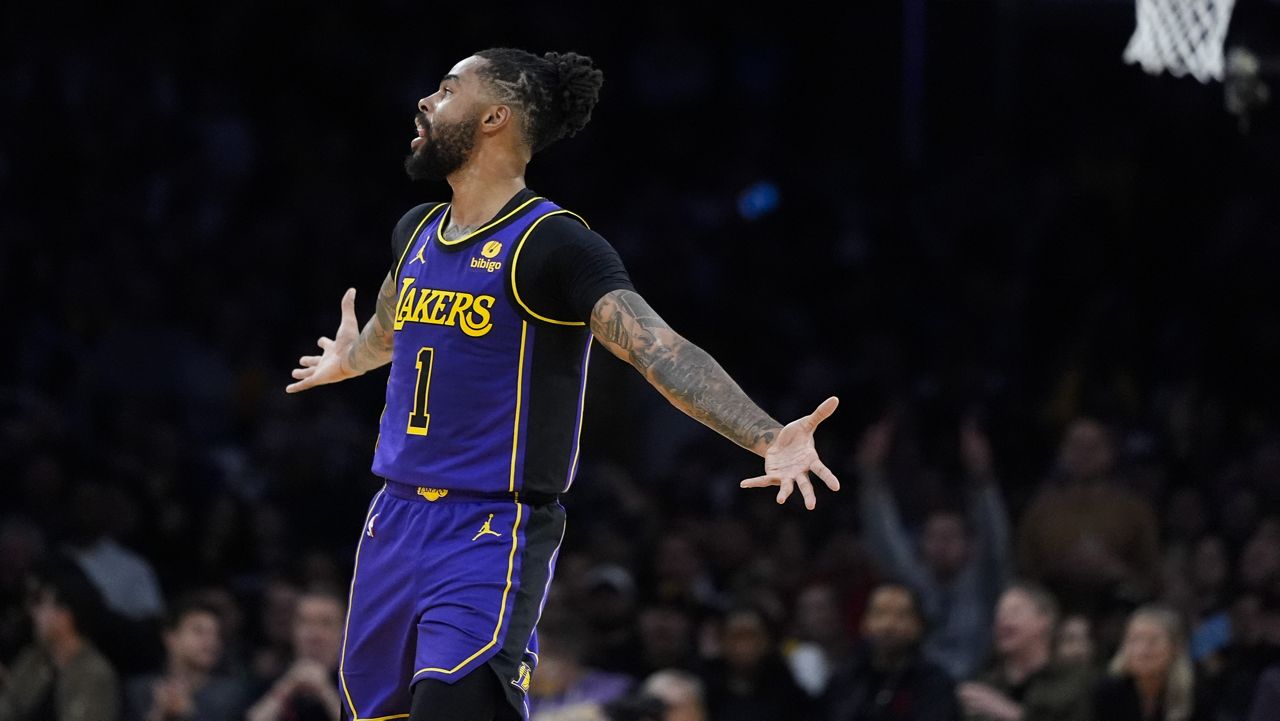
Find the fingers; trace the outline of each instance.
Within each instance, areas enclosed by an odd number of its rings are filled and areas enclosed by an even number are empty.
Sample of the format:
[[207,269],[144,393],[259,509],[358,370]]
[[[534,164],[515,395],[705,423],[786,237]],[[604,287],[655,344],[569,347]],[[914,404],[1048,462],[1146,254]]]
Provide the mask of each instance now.
[[327,351],[334,346],[334,341],[327,337],[322,337],[317,340],[317,344],[322,350]]
[[[765,475],[746,479],[740,482],[740,488],[762,488],[776,486],[780,487],[775,500],[779,504],[783,504],[798,489],[808,510],[814,510],[816,506],[816,493],[812,482],[807,472],[802,472],[798,476],[790,477],[771,475]],[[823,478],[829,488],[839,490],[839,482],[827,467],[818,462],[815,466],[811,466],[811,470]]]
[[815,460],[810,466],[810,470],[819,476],[831,491],[838,491],[840,488],[840,484],[837,478],[829,468],[819,460]]
[[356,292],[355,288],[349,288],[342,297],[341,304],[341,311],[340,328],[345,329],[349,327],[354,329],[357,323],[354,304]]
[[744,480],[740,482],[740,488],[761,488],[779,485],[779,479],[774,476],[765,475]]
[[805,426],[810,430],[816,428],[818,424],[830,417],[837,407],[839,403],[838,397],[832,396],[823,401],[815,410],[813,413],[806,417],[805,422]]
[[816,506],[816,498],[811,481],[807,473],[802,473],[796,479],[796,483],[804,500],[805,507],[809,510],[813,510]]
[[795,483],[793,479],[789,478],[781,478],[780,487],[776,500],[777,504],[783,504],[792,493],[794,489]]
[[286,393],[296,393],[312,387],[313,383],[310,378],[307,378],[288,385],[285,389]]
[[321,356],[302,356],[299,360],[299,364],[301,367],[308,368],[318,365],[321,358]]
[[295,368],[291,374],[293,378],[301,380],[309,377],[315,373],[315,368]]

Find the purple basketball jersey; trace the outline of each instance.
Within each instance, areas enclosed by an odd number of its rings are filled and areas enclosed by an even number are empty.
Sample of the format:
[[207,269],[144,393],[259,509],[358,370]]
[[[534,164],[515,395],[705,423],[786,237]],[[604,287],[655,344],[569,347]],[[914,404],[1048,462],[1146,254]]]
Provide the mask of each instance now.
[[[396,273],[397,292],[394,351],[372,471],[389,480],[446,491],[508,493],[528,490],[555,494],[568,488],[576,469],[582,405],[591,336],[582,323],[545,319],[523,305],[514,281],[521,246],[544,218],[568,213],[544,198],[533,197],[480,230],[451,242],[442,233],[448,221],[448,205],[429,211],[407,246]],[[569,359],[556,362],[535,362],[536,356]]]

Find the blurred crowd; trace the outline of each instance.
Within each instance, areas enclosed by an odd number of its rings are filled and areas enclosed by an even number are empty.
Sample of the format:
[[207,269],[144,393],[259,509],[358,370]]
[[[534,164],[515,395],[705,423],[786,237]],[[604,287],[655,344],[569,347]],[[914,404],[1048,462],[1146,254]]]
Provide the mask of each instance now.
[[383,1],[306,7],[281,18],[239,2],[163,9],[0,7],[0,103],[0,164],[0,328],[13,342],[0,357],[0,721],[338,720],[343,700],[337,668],[360,518],[379,483],[369,470],[383,388],[379,374],[294,397],[282,393],[295,359],[335,326],[341,291],[354,284],[362,317],[391,261],[388,234],[403,211],[448,189],[410,185],[401,172],[415,103],[455,61],[488,44],[587,52],[607,73],[592,125],[530,166],[530,187],[581,213],[617,247],[640,291],[679,330],[712,353],[766,410],[790,420],[835,393],[842,407],[819,431],[820,452],[844,483],[809,512],[736,487],[758,471],[755,459],[669,408],[631,369],[599,354],[591,369],[579,480],[564,498],[569,526],[540,628],[542,655],[529,692],[535,721],[842,721],[908,719],[1274,721],[1280,716],[1280,290],[1275,129],[1258,118],[1242,136],[1215,87],[1146,75],[1118,63],[1134,12],[1128,3],[930,3],[927,23],[889,3],[832,8],[820,24],[798,13],[723,16],[645,4],[622,20],[608,6],[558,14],[537,3],[495,14]]
[[[1192,485],[1169,488],[1152,501],[1149,459],[1134,456],[1118,427],[1087,416],[1069,422],[1036,490],[1015,515],[1008,508],[998,455],[982,426],[968,417],[955,430],[958,470],[952,483],[929,486],[929,465],[910,440],[908,414],[898,411],[870,425],[855,442],[842,470],[846,488],[812,512],[780,510],[770,498],[739,496],[717,511],[659,492],[619,466],[595,466],[584,489],[566,497],[571,527],[539,629],[540,657],[529,694],[535,721],[848,721],[880,719],[1259,721],[1274,719],[1280,695],[1280,515],[1275,512],[1280,445],[1261,446],[1214,503]],[[13,489],[18,502],[0,526],[0,719],[274,720],[339,718],[342,694],[338,672],[350,558],[319,552],[238,573],[169,575],[165,556],[202,568],[205,537],[180,532],[151,540],[141,531],[167,512],[216,517],[219,502],[150,509],[144,487],[102,477],[54,456],[30,456]],[[725,482],[724,473],[701,467],[690,472]],[[715,488],[703,488],[703,502],[714,505]]]

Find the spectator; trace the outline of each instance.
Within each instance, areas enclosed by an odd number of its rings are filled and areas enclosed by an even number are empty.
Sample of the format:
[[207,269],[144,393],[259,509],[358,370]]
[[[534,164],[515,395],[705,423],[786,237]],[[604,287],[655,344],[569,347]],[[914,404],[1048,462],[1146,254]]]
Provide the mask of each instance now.
[[605,704],[627,694],[635,682],[630,676],[607,672],[584,666],[582,660],[585,647],[585,630],[565,619],[544,616],[538,627],[538,664],[532,677],[529,699],[530,716],[537,721],[547,718],[559,718],[579,707],[593,707],[598,710]]
[[38,565],[46,551],[45,535],[38,526],[26,519],[19,516],[0,519],[0,659],[11,659],[25,644],[29,618],[24,605],[27,583],[32,570]]
[[638,620],[640,643],[639,667],[643,675],[667,668],[674,668],[695,671],[701,666],[695,642],[695,626],[697,620],[693,611],[685,605],[673,602],[646,606],[641,612]]
[[642,694],[661,700],[665,710],[661,721],[707,721],[708,716],[706,708],[703,686],[697,677],[690,673],[678,670],[662,670],[650,675],[642,685]]
[[1057,603],[1045,589],[1028,583],[1018,583],[1009,587],[1001,597],[996,612],[994,647],[995,665],[975,680],[959,684],[957,695],[966,718],[972,721],[1088,721],[1092,711],[1092,678],[1088,670],[1055,664],[1051,654],[1053,632],[1058,614]]
[[186,594],[186,602],[203,605],[215,613],[220,631],[221,659],[218,664],[218,670],[225,675],[240,678],[248,689],[252,682],[248,666],[248,658],[250,651],[249,642],[245,635],[245,616],[239,599],[229,588],[221,586],[209,586],[196,589]]
[[1109,721],[1189,721],[1200,717],[1196,710],[1194,674],[1186,636],[1176,612],[1164,607],[1151,605],[1140,608],[1131,616],[1121,648],[1110,663],[1108,675],[1099,682],[1095,694],[1095,717]]
[[1089,617],[1079,614],[1074,614],[1064,618],[1058,626],[1055,636],[1055,646],[1054,657],[1056,662],[1065,665],[1076,665],[1086,668],[1092,668],[1095,661],[1095,643],[1092,636],[1092,627]]
[[1243,589],[1264,594],[1269,592],[1273,584],[1280,582],[1280,519],[1270,518],[1259,525],[1241,551],[1238,567],[1239,583]]
[[1210,535],[1199,538],[1192,546],[1186,577],[1189,597],[1186,601],[1185,616],[1191,620],[1190,646],[1193,662],[1198,663],[1223,649],[1230,642],[1231,628],[1229,603],[1230,596],[1231,567],[1225,542],[1218,536]]
[[164,674],[137,678],[131,681],[127,690],[129,718],[141,721],[218,721],[242,718],[247,702],[245,685],[242,680],[218,675],[216,671],[223,654],[223,633],[218,609],[206,603],[187,601],[177,607],[166,621],[163,639],[167,656]]
[[632,574],[623,567],[613,564],[601,564],[586,570],[580,583],[578,604],[582,611],[581,620],[590,631],[590,645],[584,658],[588,666],[640,677],[644,672],[644,656],[637,628],[636,589]]
[[715,606],[718,601],[714,585],[711,581],[701,549],[687,534],[672,533],[661,536],[653,560],[653,594],[660,601],[680,603],[704,607]]
[[1206,535],[1196,540],[1192,547],[1190,562],[1190,578],[1194,595],[1194,606],[1193,610],[1198,618],[1210,615],[1225,609],[1231,572],[1230,560],[1225,542],[1220,536]]
[[1018,534],[1018,563],[1022,572],[1058,593],[1069,608],[1091,613],[1117,597],[1130,602],[1148,599],[1154,591],[1159,568],[1158,525],[1150,502],[1115,484],[1112,476],[1115,451],[1111,433],[1097,420],[1082,418],[1072,423],[1063,438],[1053,480],[1036,495],[1021,518]]
[[1197,694],[1211,719],[1246,719],[1259,682],[1267,669],[1280,663],[1280,603],[1278,598],[1250,592],[1238,598],[1232,607],[1230,621],[1230,643],[1219,652],[1205,659],[1201,666],[1201,692]]
[[966,678],[977,671],[986,658],[990,633],[991,611],[1009,573],[1009,538],[1008,517],[994,473],[988,439],[974,423],[966,422],[960,429],[961,457],[970,482],[968,515],[943,510],[928,515],[918,547],[911,540],[886,481],[885,464],[894,431],[893,422],[884,420],[871,427],[863,437],[856,456],[860,472],[859,501],[862,528],[868,544],[889,575],[907,582],[920,598],[929,630],[924,642],[924,654],[957,678]]
[[90,636],[104,615],[103,603],[96,588],[73,561],[58,556],[33,574],[29,588],[29,605],[35,640],[34,645],[20,653],[7,677],[0,673],[0,721],[116,721],[120,716],[120,690],[115,670],[94,645]]
[[1280,710],[1280,665],[1276,665],[1264,672],[1258,682],[1247,721],[1272,721]]
[[113,489],[98,481],[86,480],[73,485],[70,496],[71,533],[68,550],[100,592],[111,618],[104,626],[99,642],[101,650],[110,658],[120,673],[127,676],[152,670],[163,664],[164,649],[160,639],[164,612],[164,603],[157,575],[148,561],[116,540],[111,528]]
[[145,558],[123,546],[113,537],[108,522],[110,511],[110,491],[105,485],[94,481],[83,481],[73,487],[70,506],[73,522],[71,543],[72,555],[100,590],[109,609],[117,615],[131,622],[142,622],[161,618],[164,613],[164,602],[156,574]]
[[247,713],[247,721],[338,721],[341,707],[338,671],[344,627],[346,607],[345,600],[335,591],[308,591],[299,597],[293,625],[293,663],[271,686],[269,690]]
[[920,648],[924,633],[924,619],[916,596],[908,586],[889,582],[873,590],[862,624],[863,645],[852,664],[832,681],[826,697],[827,718],[831,721],[948,721],[959,718],[954,695],[954,683],[944,670],[924,658]]
[[784,654],[789,667],[797,681],[815,699],[824,693],[833,668],[848,660],[849,644],[835,590],[831,585],[820,583],[805,587],[796,599],[794,634],[784,645]]
[[720,631],[721,658],[709,662],[703,674],[710,721],[804,721],[812,717],[814,706],[806,693],[796,684],[777,647],[776,637],[765,615],[753,607],[736,607],[724,616]]
[[665,721],[665,707],[662,701],[651,696],[641,694],[617,699],[605,705],[602,711],[603,716],[594,715],[564,719],[556,718],[550,721],[619,721]]
[[296,613],[300,591],[296,585],[281,577],[271,577],[265,583],[259,600],[256,621],[260,641],[251,659],[251,672],[256,679],[268,681],[283,674],[292,655],[293,638]]

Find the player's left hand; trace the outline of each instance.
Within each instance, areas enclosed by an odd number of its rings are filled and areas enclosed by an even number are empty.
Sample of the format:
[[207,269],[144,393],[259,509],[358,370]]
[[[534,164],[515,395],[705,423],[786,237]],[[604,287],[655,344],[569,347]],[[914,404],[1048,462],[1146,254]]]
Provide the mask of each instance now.
[[837,478],[820,459],[814,446],[814,432],[819,424],[830,416],[838,406],[838,398],[833,396],[822,402],[813,413],[802,417],[784,426],[765,454],[765,475],[743,480],[739,486],[743,488],[756,488],[779,486],[776,503],[783,504],[798,486],[807,509],[813,510],[817,504],[809,472],[817,474],[831,491],[838,491],[840,486]]

